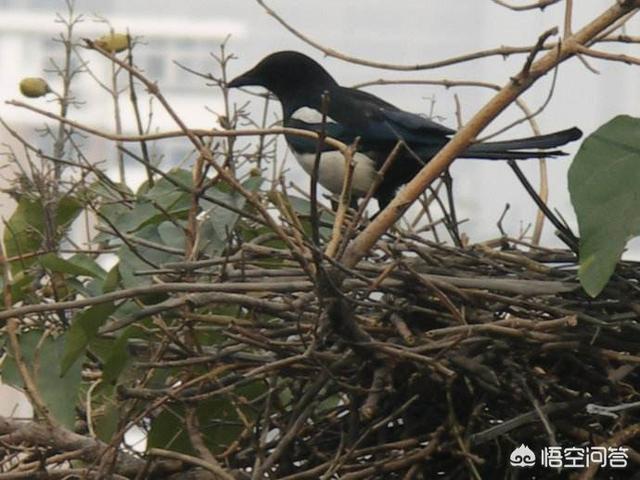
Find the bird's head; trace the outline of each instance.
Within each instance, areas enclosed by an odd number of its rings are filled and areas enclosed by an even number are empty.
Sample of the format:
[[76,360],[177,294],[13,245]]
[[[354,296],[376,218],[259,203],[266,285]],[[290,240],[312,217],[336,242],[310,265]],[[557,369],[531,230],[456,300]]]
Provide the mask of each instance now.
[[316,95],[333,86],[338,84],[325,69],[313,59],[301,53],[293,51],[281,51],[269,55],[261,60],[256,66],[232,80],[227,86],[231,88],[246,86],[262,86],[278,97],[281,102],[286,102],[302,95]]

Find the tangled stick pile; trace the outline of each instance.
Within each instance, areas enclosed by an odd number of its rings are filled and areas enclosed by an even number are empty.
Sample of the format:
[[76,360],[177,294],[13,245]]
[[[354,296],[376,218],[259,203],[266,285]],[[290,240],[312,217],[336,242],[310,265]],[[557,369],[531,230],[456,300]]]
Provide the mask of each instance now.
[[[237,397],[255,419],[219,459],[237,472],[255,468],[274,472],[274,479],[331,478],[330,471],[344,479],[437,478],[472,478],[474,472],[487,479],[508,471],[509,454],[523,443],[535,451],[550,446],[627,446],[630,470],[640,464],[637,405],[628,405],[640,401],[637,389],[640,342],[638,332],[640,267],[633,263],[621,264],[615,279],[598,299],[587,298],[576,281],[575,260],[571,252],[524,248],[509,240],[462,249],[440,246],[420,239],[395,237],[354,270],[346,272],[338,312],[327,306],[330,287],[319,293],[286,251],[249,243],[215,267],[217,279],[225,279],[216,293],[192,294],[191,306],[214,302],[232,307],[236,318],[208,313],[211,304],[190,315],[194,328],[214,324],[225,341],[190,360],[175,346],[154,362],[155,367],[183,366],[189,372],[199,364],[221,374],[188,379],[189,387],[164,392],[167,401],[187,404],[228,394],[257,379],[266,386],[252,399]],[[164,391],[123,387],[122,396],[157,400]],[[539,478],[556,478],[557,470],[547,468],[538,472]],[[596,478],[594,466],[581,478]]]
[[[367,302],[367,287],[351,293],[360,302],[354,311],[372,338],[366,349],[375,360],[365,362],[354,353],[354,363],[330,372],[336,383],[353,388],[339,388],[348,400],[338,406],[306,437],[301,430],[298,460],[317,458],[316,463],[341,465],[342,478],[391,478],[390,472],[414,467],[427,478],[466,469],[465,463],[476,463],[485,474],[504,469],[509,451],[522,443],[535,446],[620,443],[627,429],[638,430],[638,415],[626,410],[616,417],[589,415],[584,408],[591,403],[607,406],[638,402],[638,333],[638,266],[626,265],[601,299],[588,299],[574,282],[575,271],[549,267],[549,262],[571,262],[570,258],[550,252],[527,254],[522,251],[446,249],[409,242],[395,247],[394,251],[414,251],[419,257],[410,261],[396,255],[397,271],[380,283],[386,294],[380,302]],[[387,270],[379,265],[358,271],[372,279]],[[359,410],[358,420],[345,421],[345,414]],[[358,460],[366,462],[367,468],[360,468]],[[314,478],[300,474],[289,478]],[[279,424],[292,425],[293,418]],[[371,385],[360,383],[370,377]]]
[[[325,478],[368,479],[495,478],[518,474],[509,465],[511,452],[523,444],[537,454],[546,447],[623,448],[628,465],[620,471],[598,465],[564,471],[585,478],[623,478],[640,465],[639,375],[638,296],[640,265],[623,261],[611,283],[597,299],[588,298],[576,280],[575,256],[570,252],[532,247],[510,238],[462,248],[441,245],[412,234],[398,232],[384,237],[370,256],[351,269],[309,257],[314,282],[288,249],[275,247],[271,233],[233,247],[225,257],[163,264],[152,286],[115,293],[144,302],[135,310],[125,307],[103,324],[90,349],[103,358],[97,339],[127,338],[127,357],[116,380],[115,398],[91,386],[80,406],[75,433],[59,426],[0,419],[0,429],[7,453],[17,446],[25,457],[16,471],[10,467],[12,455],[2,463],[7,475],[31,473],[40,461],[62,474],[84,472],[97,479],[110,469],[124,478],[233,479],[274,478],[292,480]],[[148,464],[135,453],[122,451],[114,458],[107,444],[118,445],[133,425],[146,432]],[[101,364],[95,355],[84,362],[83,384],[114,377],[112,364]],[[48,316],[64,305],[52,303],[14,308],[11,313],[29,323],[30,312]],[[118,429],[100,442],[91,435],[110,417],[117,398]],[[64,304],[68,313],[81,311],[87,302],[104,303],[107,295]],[[539,465],[525,470],[539,478],[557,478],[558,470]],[[72,458],[83,458],[89,469],[60,469]],[[50,445],[42,461],[42,445]]]

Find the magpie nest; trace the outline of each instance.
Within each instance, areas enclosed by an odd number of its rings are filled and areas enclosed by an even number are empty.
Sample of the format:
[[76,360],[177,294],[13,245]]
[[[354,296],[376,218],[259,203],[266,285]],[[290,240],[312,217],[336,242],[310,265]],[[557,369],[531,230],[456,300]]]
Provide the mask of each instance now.
[[[537,248],[507,238],[461,249],[443,246],[416,237],[380,244],[376,254],[353,270],[325,273],[314,285],[285,251],[249,244],[226,263],[226,285],[264,285],[251,308],[241,310],[254,322],[240,322],[225,329],[232,344],[221,346],[219,360],[233,362],[235,371],[222,384],[237,383],[243,374],[262,377],[268,386],[268,400],[250,402],[255,410],[257,435],[240,437],[233,451],[227,451],[225,462],[241,477],[257,466],[277,479],[343,479],[590,478],[631,478],[631,472],[640,471],[640,324],[640,264],[622,261],[605,290],[594,300],[578,285],[576,256],[568,251]],[[538,457],[544,447],[625,447],[628,466],[623,469],[582,461],[580,467],[550,468],[537,463],[528,469],[510,466],[510,452],[524,444]],[[275,255],[283,262],[276,268],[264,268],[264,261],[272,261]]]

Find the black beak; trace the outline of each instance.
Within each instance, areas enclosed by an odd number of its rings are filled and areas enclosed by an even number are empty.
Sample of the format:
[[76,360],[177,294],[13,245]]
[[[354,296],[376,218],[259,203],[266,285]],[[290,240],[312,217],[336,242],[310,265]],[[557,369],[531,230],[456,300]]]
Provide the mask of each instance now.
[[230,81],[227,85],[228,88],[234,88],[246,86],[259,86],[260,82],[255,78],[251,75],[251,71],[249,71],[244,73]]

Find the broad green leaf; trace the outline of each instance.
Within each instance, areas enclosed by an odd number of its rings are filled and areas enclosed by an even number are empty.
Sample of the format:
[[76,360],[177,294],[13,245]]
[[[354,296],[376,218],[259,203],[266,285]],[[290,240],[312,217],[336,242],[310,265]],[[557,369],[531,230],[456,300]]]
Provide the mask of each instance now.
[[185,235],[184,230],[168,220],[158,225],[158,233],[163,244],[169,247],[185,250]]
[[158,225],[147,225],[138,231],[134,236],[152,243],[148,245],[139,244],[135,245],[135,252],[130,249],[128,245],[124,245],[118,250],[119,264],[119,271],[123,285],[127,288],[151,284],[152,280],[150,275],[136,275],[140,271],[147,271],[166,262],[178,261],[184,256],[168,253],[160,248],[155,248],[149,245],[156,244],[160,247],[165,245],[158,231]]
[[[41,249],[45,238],[45,213],[41,200],[32,198],[25,195],[20,200],[15,210],[7,222],[7,226],[4,230],[3,238],[7,256],[11,257],[36,252]],[[82,206],[77,199],[68,196],[60,199],[55,209],[55,218],[56,236],[69,227],[82,210]],[[37,257],[33,257],[12,262],[12,270],[14,274],[27,268],[37,261]]]
[[103,367],[102,382],[107,385],[115,385],[119,377],[129,363],[130,359],[128,348],[128,342],[134,332],[134,331],[131,327],[124,330],[113,344],[111,351],[105,362]]
[[110,269],[105,278],[102,287],[102,293],[108,293],[114,291],[118,286],[119,280],[120,282],[120,277],[118,265],[116,265]]
[[61,198],[56,207],[56,227],[59,228],[65,229],[70,226],[72,222],[76,219],[83,209],[83,205],[76,197],[66,196]]
[[[95,412],[93,416],[94,428],[98,438],[106,442],[111,441],[119,426],[120,414],[122,410],[122,402],[117,392],[117,386],[120,382],[120,378],[122,373],[130,363],[130,358],[127,348],[128,341],[131,336],[132,329],[126,329],[117,339],[94,337],[90,345],[91,351],[103,361],[103,373],[101,381],[92,392],[91,399],[92,406]],[[134,382],[133,378],[124,380]]]
[[192,175],[191,171],[183,169],[173,169],[166,174],[166,176],[155,181],[153,188],[149,189],[147,181],[143,183],[138,190],[138,195],[144,195],[148,198],[164,202],[167,195],[177,192],[182,192],[187,194],[191,191],[193,183]]
[[[309,216],[311,212],[311,202],[307,199],[292,195],[288,195],[288,198],[293,209],[300,215]],[[334,213],[323,209],[321,216],[322,220],[332,223],[335,216]]]
[[94,429],[96,434],[99,439],[109,444],[118,429],[122,408],[114,394],[112,397],[102,396],[102,408],[100,409],[101,413],[94,421],[95,422]]
[[579,275],[582,286],[594,298],[602,291],[611,276],[627,242],[632,238],[640,234],[640,119],[622,115],[614,118],[585,139],[570,168],[568,177],[571,199],[577,215],[580,234],[580,262]]
[[[201,201],[201,205],[205,212],[205,216],[201,226],[200,236],[201,240],[200,250],[210,256],[215,256],[220,254],[226,246],[229,233],[233,231],[240,216],[236,211],[205,199]],[[245,209],[246,199],[227,185],[221,182],[214,187],[207,190],[207,196],[239,210]],[[258,190],[263,181],[262,177],[251,177],[243,183],[243,187],[249,191],[254,192]]]
[[164,177],[156,181],[155,185],[149,190],[145,190],[143,185],[139,190],[139,194],[146,199],[152,200],[163,208],[175,212],[181,210],[188,209],[191,205],[192,173],[186,170],[176,169],[170,172]]
[[341,400],[340,395],[336,394],[328,397],[318,404],[318,407],[316,413],[319,414],[325,414],[329,411],[334,410],[340,404]]
[[104,202],[116,202],[131,198],[134,195],[129,186],[123,183],[115,182],[110,180],[105,176],[100,176],[102,177],[90,184],[83,190],[83,194],[89,196],[91,200],[99,199]]
[[191,174],[184,170],[175,170],[166,175],[174,181],[172,182],[165,178],[160,178],[150,190],[145,182],[138,190],[137,201],[131,209],[124,210],[117,208],[104,209],[102,213],[106,215],[117,229],[126,233],[133,233],[146,226],[161,223],[167,220],[167,214],[174,219],[184,217],[191,205]]
[[[300,219],[307,235],[311,235],[311,223],[310,219],[311,209],[311,202],[307,199],[291,195],[287,195],[287,197],[282,197],[282,199],[288,199],[290,206]],[[334,221],[335,216],[333,212],[330,212],[325,209],[321,211],[320,218],[321,225],[319,229],[320,236],[326,239],[330,237],[332,229],[326,226],[322,226],[322,223],[332,225]]]
[[[254,411],[245,406],[245,401],[250,401],[267,391],[264,382],[256,381],[235,389],[235,395],[238,400],[235,405],[231,403],[229,395],[218,396],[198,403],[196,411],[204,441],[209,449],[214,453],[220,453],[239,437],[244,428],[236,408],[240,408],[248,419],[254,419]],[[185,453],[194,453],[187,434],[184,428],[184,419],[185,411],[182,405],[175,405],[162,411],[152,422],[147,444],[147,448],[165,448]]]
[[81,295],[85,297],[92,297],[100,295],[103,293],[101,288],[102,286],[102,280],[94,278],[88,281],[80,281],[73,277],[68,277],[64,279],[66,287],[69,291]]
[[[15,210],[7,222],[3,238],[7,256],[10,257],[27,254],[39,250],[43,242],[44,236],[44,214],[42,203],[38,200],[23,196],[20,200]],[[14,274],[25,269],[34,263],[36,258],[21,260],[12,262],[12,271]]]
[[184,418],[185,413],[183,405],[176,405],[169,409],[166,408],[151,421],[151,427],[147,439],[147,448],[162,448],[189,454],[194,453],[184,427],[185,423]]
[[76,254],[66,260],[79,267],[83,268],[87,271],[92,273],[92,277],[100,279],[104,279],[106,277],[107,273],[94,259],[88,255],[84,254]]
[[[118,385],[123,384],[131,385],[137,383],[142,373],[146,377],[148,371],[132,368],[131,358],[128,351],[128,343],[135,333],[136,328],[127,328],[116,340],[101,338],[97,338],[91,345],[91,351],[97,354],[104,362],[102,382],[93,390],[92,403],[94,410],[94,428],[98,438],[106,442],[110,442],[115,434],[121,426],[120,421],[123,413],[122,400],[118,392]],[[172,369],[159,369],[152,372],[151,378],[146,381],[145,385],[150,388],[163,388],[166,384],[166,376],[175,373]],[[139,404],[136,412],[146,408],[145,402]]]
[[149,202],[142,201],[135,204],[133,208],[119,215],[114,219],[112,219],[113,226],[123,233],[130,233],[134,232],[145,225],[154,222],[160,212]]
[[[59,368],[64,350],[64,338],[60,336],[55,338],[50,335],[43,339],[43,332],[38,330],[33,330],[20,334],[19,341],[22,355],[35,381],[38,390],[46,405],[55,419],[68,428],[73,429],[75,421],[75,412],[80,386],[82,361],[78,360],[69,367],[64,375],[60,374]],[[16,387],[23,388],[22,380],[17,370],[12,351],[10,356],[5,360],[2,370],[3,381]]]
[[285,408],[285,410],[289,411],[293,402],[296,398],[293,393],[289,387],[285,387],[280,389],[278,394],[278,398],[280,402],[281,406]]
[[93,269],[86,268],[86,267],[79,264],[79,262],[74,262],[70,260],[66,260],[61,258],[54,253],[49,253],[40,257],[40,262],[44,267],[53,272],[66,273],[70,275],[95,277],[97,272]]
[[117,309],[112,303],[105,303],[96,305],[77,314],[72,320],[70,329],[65,333],[65,347],[63,356],[60,365],[60,372],[64,375],[67,371],[85,351],[88,344],[93,340],[99,329],[109,317]]
[[[118,220],[125,217],[130,211],[130,209],[122,203],[105,203],[99,208],[100,218],[100,225],[106,230],[111,231],[112,225],[119,229]],[[122,240],[118,237],[106,231],[100,232],[93,238],[94,242],[101,243],[112,246],[122,244]]]

